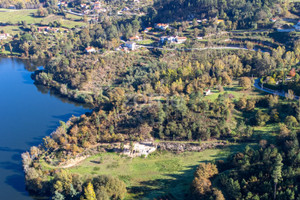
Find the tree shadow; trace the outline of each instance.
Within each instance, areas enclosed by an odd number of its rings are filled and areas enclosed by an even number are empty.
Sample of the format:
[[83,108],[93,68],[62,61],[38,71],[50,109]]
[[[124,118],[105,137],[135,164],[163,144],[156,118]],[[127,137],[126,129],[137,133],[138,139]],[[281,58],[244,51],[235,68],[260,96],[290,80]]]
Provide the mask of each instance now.
[[[136,197],[138,199],[164,199],[168,200],[177,199],[186,199],[189,193],[189,189],[194,177],[194,173],[198,165],[193,165],[184,170],[182,170],[177,174],[170,174],[166,173],[164,178],[140,182],[140,186],[129,187],[128,190],[131,193],[137,194]],[[202,162],[209,162],[207,161],[199,161],[199,165]]]

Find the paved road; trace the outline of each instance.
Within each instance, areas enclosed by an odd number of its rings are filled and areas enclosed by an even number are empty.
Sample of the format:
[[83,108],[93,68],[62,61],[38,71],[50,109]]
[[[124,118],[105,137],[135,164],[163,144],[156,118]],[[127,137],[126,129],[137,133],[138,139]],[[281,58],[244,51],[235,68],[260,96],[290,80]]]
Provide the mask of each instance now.
[[[217,47],[212,47],[196,48],[186,48],[181,50],[197,50],[201,51],[211,49],[229,49],[234,50],[232,49],[241,50],[248,50],[247,48],[239,47],[234,47],[224,46],[221,46]],[[182,49],[172,48],[167,48],[157,47],[151,46],[137,45],[137,47],[142,47],[152,49],[152,48],[156,48],[162,50],[168,50],[172,51],[176,50],[180,50]],[[253,51],[255,51],[254,49]]]
[[[256,79],[254,83],[254,87],[258,89],[259,90],[272,94],[277,95],[283,97],[285,97],[287,93],[274,90],[273,90],[266,88],[261,88],[263,87],[259,86],[260,78]],[[295,99],[300,99],[298,98],[300,97],[295,95]]]

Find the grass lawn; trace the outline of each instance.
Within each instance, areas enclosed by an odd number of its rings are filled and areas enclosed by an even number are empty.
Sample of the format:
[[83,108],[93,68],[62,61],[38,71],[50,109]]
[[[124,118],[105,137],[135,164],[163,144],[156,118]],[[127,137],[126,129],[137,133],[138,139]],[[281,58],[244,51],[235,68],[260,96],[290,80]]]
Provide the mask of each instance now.
[[148,45],[153,44],[154,41],[150,39],[145,39],[147,40],[138,41],[137,44],[144,45]]
[[21,29],[17,26],[0,26],[0,31],[4,31],[4,33],[8,33],[12,35],[14,35],[21,31]]
[[[34,17],[33,14],[37,11],[36,9],[24,10],[17,10],[1,9],[0,12],[0,22],[7,23],[7,22],[15,24],[19,23],[17,22],[26,21],[28,25],[29,24],[38,24],[40,23],[46,25],[50,22],[56,21],[60,21],[62,24],[62,26],[67,26],[65,27],[71,28],[77,25],[80,26],[85,25],[85,23],[81,21],[73,21],[80,19],[80,17],[75,15],[67,14],[67,16],[66,16],[68,19],[63,19],[63,16],[58,15],[54,15],[52,14],[46,17],[42,18],[38,17]],[[69,19],[73,19],[71,20],[67,20]]]
[[[246,144],[230,145],[223,149],[212,149],[201,152],[187,152],[180,154],[175,154],[168,152],[156,152],[145,158],[140,157],[131,159],[132,158],[123,157],[115,153],[103,153],[90,157],[75,167],[69,168],[70,172],[80,174],[84,177],[88,177],[92,175],[97,175],[108,174],[113,176],[117,176],[126,183],[128,190],[128,195],[126,199],[146,199],[153,199],[158,196],[167,194],[171,194],[179,199],[184,199],[184,193],[188,191],[191,182],[193,178],[193,173],[200,162],[206,162],[218,159],[226,159],[229,154],[243,150]],[[46,168],[50,168],[43,163],[41,163]]]
[[14,23],[14,24],[19,22],[20,21],[27,21],[28,24],[34,23],[38,23],[40,22],[42,18],[35,18],[34,19],[33,14],[36,13],[37,9],[25,10],[17,10],[1,9],[0,12],[0,22],[9,22]]

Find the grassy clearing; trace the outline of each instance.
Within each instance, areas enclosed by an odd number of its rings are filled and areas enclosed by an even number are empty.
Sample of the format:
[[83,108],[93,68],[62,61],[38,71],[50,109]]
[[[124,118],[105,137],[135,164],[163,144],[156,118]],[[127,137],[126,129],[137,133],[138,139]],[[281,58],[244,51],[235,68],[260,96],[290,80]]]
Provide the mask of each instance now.
[[46,17],[42,18],[38,17],[34,17],[34,13],[36,13],[37,9],[25,10],[13,10],[1,9],[0,12],[0,22],[7,23],[17,24],[18,22],[25,21],[29,24],[42,24],[47,25],[51,22],[58,21],[62,23],[62,26],[65,26],[71,28],[77,26],[75,25],[80,26],[85,25],[85,23],[81,21],[73,21],[76,20],[82,19],[78,16],[72,15],[71,14],[67,14],[66,19],[63,19],[63,16],[55,15],[52,14]]
[[154,43],[154,41],[150,39],[145,39],[147,40],[138,41],[137,44],[144,45],[149,45]]
[[29,24],[34,23],[38,23],[40,22],[42,18],[37,18],[33,17],[33,14],[36,13],[37,10],[36,9],[28,10],[10,10],[2,9],[0,13],[0,22],[1,22],[5,23],[10,22],[15,24],[21,21],[25,21]]
[[0,29],[0,31],[5,31],[3,32],[8,33],[14,35],[21,31],[21,29],[17,26],[1,26]]
[[[147,158],[138,157],[133,159],[121,156],[115,153],[103,153],[90,157],[75,167],[68,169],[73,173],[77,173],[87,178],[92,175],[96,175],[109,174],[113,176],[117,176],[125,182],[128,188],[129,192],[127,199],[141,199],[141,197],[146,197],[143,199],[153,199],[157,196],[164,194],[172,194],[182,200],[184,193],[188,190],[193,177],[194,170],[200,162],[206,162],[219,159],[226,159],[231,153],[244,150],[245,144],[240,144],[238,145],[232,145],[222,149],[212,149],[201,152],[187,152],[180,154],[175,154],[168,152],[156,152],[152,154]],[[43,162],[42,164],[45,168],[49,168],[49,165],[45,166]]]
[[265,94],[259,91],[254,88],[253,88],[249,90],[242,90],[242,88],[238,86],[238,81],[233,81],[232,86],[228,86],[223,88],[224,90],[224,92],[218,92],[220,91],[216,89],[212,89],[211,92],[213,92],[209,95],[205,97],[207,99],[213,101],[217,99],[220,94],[224,94],[226,92],[233,95],[233,99],[236,100],[238,100],[245,95],[247,99],[248,98],[259,97],[264,95]]

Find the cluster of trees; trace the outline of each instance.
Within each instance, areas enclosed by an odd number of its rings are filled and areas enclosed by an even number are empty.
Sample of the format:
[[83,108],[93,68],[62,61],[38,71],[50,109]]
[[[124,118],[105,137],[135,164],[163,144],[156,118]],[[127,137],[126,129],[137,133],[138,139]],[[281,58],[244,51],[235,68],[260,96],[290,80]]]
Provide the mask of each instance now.
[[[246,98],[245,96],[239,99],[235,104],[238,109],[248,114],[247,124],[253,126],[253,125],[262,126],[267,125],[265,124],[283,123],[290,128],[294,128],[298,126],[300,121],[300,106],[299,102],[295,102],[281,103],[278,96],[274,95],[267,95],[262,98]],[[255,111],[254,108],[260,108]]]
[[[60,28],[62,33],[45,35],[38,31],[38,27],[34,25],[29,25],[24,21],[20,23],[24,31],[14,36],[14,40],[8,43],[3,47],[8,50],[22,54],[22,57],[34,59],[42,58],[43,59],[50,59],[54,57],[64,56],[68,55],[69,59],[76,57],[75,52],[80,54],[84,52],[86,47],[91,46],[101,49],[104,51],[114,49],[120,45],[120,37],[127,39],[130,37],[135,35],[140,29],[141,23],[137,17],[130,19],[122,19],[118,21],[111,20],[111,19],[107,17],[103,19],[101,24],[91,25],[84,28],[75,28],[65,31],[65,28]],[[55,11],[50,8],[39,7],[35,15],[39,17],[44,17]],[[61,21],[56,21],[49,23],[49,27],[61,27],[62,25]],[[51,29],[47,31],[51,34]]]
[[[88,177],[82,177],[77,174],[72,174],[67,170],[63,169],[57,170],[50,170],[42,171],[39,163],[35,160],[36,156],[40,153],[38,148],[32,146],[30,153],[26,153],[22,154],[23,162],[24,169],[26,174],[26,186],[27,190],[36,194],[52,196],[53,200],[75,199],[97,200],[124,199],[127,192],[126,186],[124,182],[120,180],[116,177],[105,175],[94,176]],[[51,182],[47,177],[51,176]]]
[[210,179],[214,176],[219,173],[216,165],[211,163],[201,163],[197,168],[194,175],[194,179],[191,186],[191,199],[197,199],[218,200],[225,200],[225,199],[221,191],[216,188],[213,187]]
[[230,19],[234,29],[235,28],[257,28],[257,22],[262,21],[267,21],[273,16],[285,16],[289,8],[289,1],[278,1],[264,0],[254,1],[248,0],[242,1],[235,0],[231,1],[217,0],[218,1],[205,0],[195,1],[197,0],[169,1],[159,1],[155,1],[154,6],[149,8],[148,12],[150,19],[161,21],[172,21],[181,19],[186,19],[192,16],[196,16],[199,18],[219,17],[225,19]]
[[18,9],[23,9],[28,8],[26,9],[38,8],[40,4],[40,0],[2,0],[0,3],[0,7],[4,8],[8,8],[12,5],[16,7]]
[[[283,125],[277,133],[276,143],[272,144],[265,140],[261,140],[258,147],[252,147],[247,146],[244,151],[230,156],[227,162],[220,161],[215,164],[200,164],[195,173],[195,178],[191,185],[193,197],[197,199],[255,199],[259,200],[280,199],[289,199],[291,200],[300,198],[299,187],[299,177],[300,179],[299,168],[300,160],[299,145],[300,131],[292,131]],[[217,190],[216,187],[220,189],[221,191]]]

